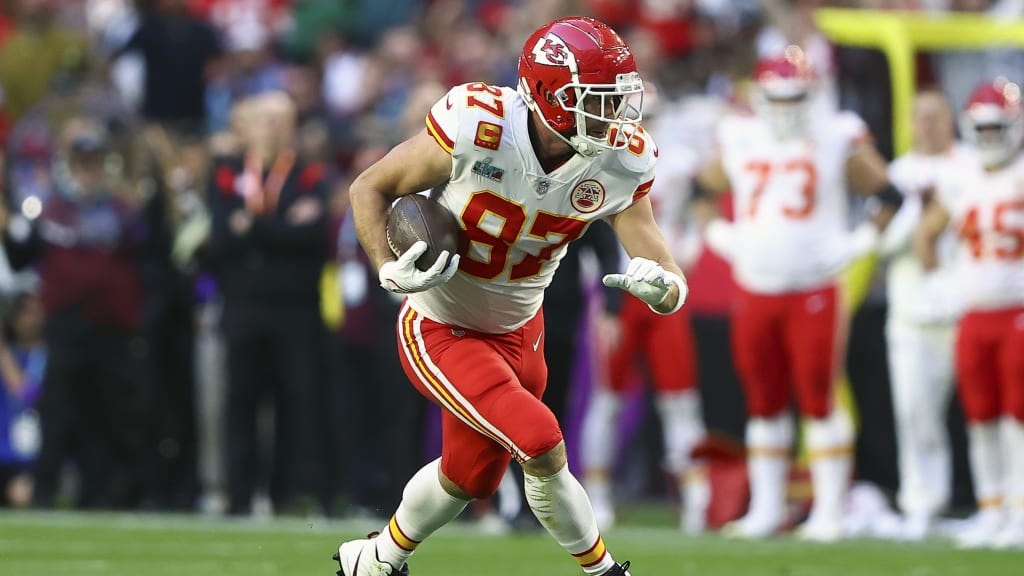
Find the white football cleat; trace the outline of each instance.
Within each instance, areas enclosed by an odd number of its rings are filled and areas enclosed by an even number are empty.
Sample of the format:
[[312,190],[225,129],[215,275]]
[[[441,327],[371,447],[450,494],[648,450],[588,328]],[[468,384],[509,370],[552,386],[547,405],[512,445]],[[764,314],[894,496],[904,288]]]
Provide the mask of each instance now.
[[995,536],[992,542],[994,548],[1001,549],[1024,549],[1024,517],[1017,517],[1006,524]]
[[784,520],[780,517],[774,517],[768,514],[749,514],[737,520],[730,522],[723,526],[721,532],[725,537],[733,539],[764,539],[775,535],[782,526]]
[[931,515],[923,514],[908,514],[902,523],[900,536],[903,541],[912,542],[920,542],[926,540],[932,533],[934,529],[934,520]]
[[955,537],[957,548],[969,549],[992,547],[995,543],[996,537],[1004,526],[1004,519],[1002,510],[995,508],[984,510],[976,514],[971,520],[968,527]]
[[403,564],[402,569],[396,569],[389,564],[378,559],[373,538],[377,534],[373,534],[368,538],[349,541],[342,543],[333,558],[339,562],[340,569],[337,573],[338,576],[409,576],[408,564]]
[[797,539],[808,542],[831,543],[841,540],[844,536],[843,524],[841,520],[835,519],[815,518],[812,514],[812,517],[798,527],[795,531],[795,535]]

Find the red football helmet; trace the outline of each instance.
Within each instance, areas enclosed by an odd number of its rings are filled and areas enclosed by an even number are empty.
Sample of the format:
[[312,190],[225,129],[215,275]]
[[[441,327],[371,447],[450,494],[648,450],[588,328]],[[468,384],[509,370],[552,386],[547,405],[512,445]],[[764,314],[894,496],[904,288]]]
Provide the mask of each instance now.
[[751,104],[757,114],[768,122],[776,136],[783,140],[803,136],[808,125],[808,115],[812,90],[814,85],[814,75],[809,61],[801,48],[791,44],[779,56],[760,59],[756,64],[753,77],[754,85],[751,95]]
[[[530,109],[542,117],[546,126],[584,156],[593,156],[606,149],[626,148],[641,118],[643,85],[630,51],[620,36],[604,23],[588,17],[568,17],[551,22],[535,31],[526,42],[519,60],[519,92]],[[591,119],[589,130],[586,119]]]
[[1019,149],[1024,131],[1024,122],[1021,111],[1021,88],[1003,77],[996,80],[982,84],[975,89],[966,104],[960,119],[962,138],[977,150],[985,166],[999,166],[1014,156]]

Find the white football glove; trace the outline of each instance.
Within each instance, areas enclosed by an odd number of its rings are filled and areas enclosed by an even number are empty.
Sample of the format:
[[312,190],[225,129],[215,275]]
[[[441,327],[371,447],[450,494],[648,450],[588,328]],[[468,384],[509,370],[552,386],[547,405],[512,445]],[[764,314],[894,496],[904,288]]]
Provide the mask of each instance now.
[[416,242],[405,251],[397,260],[386,262],[379,270],[380,286],[393,293],[404,294],[420,292],[446,282],[457,272],[460,258],[458,254],[453,255],[450,260],[448,251],[442,251],[433,265],[427,271],[422,271],[416,268],[415,262],[428,248],[428,244],[421,240]]
[[[660,314],[670,314],[676,312],[683,304],[688,294],[688,288],[685,281],[677,274],[667,271],[655,261],[639,257],[631,258],[625,274],[609,274],[604,276],[602,280],[605,286],[623,289],[647,303],[652,310]],[[679,288],[679,296],[676,304],[670,311],[661,312],[654,308],[663,303],[668,296],[672,283]]]

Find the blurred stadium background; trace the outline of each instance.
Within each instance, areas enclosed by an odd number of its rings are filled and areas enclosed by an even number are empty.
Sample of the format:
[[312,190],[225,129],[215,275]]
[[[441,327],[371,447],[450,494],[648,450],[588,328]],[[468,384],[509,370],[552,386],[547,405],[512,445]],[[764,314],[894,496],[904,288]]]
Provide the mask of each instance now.
[[[0,259],[0,307],[5,323],[0,369],[5,401],[0,407],[0,500],[6,508],[46,508],[41,512],[0,511],[0,568],[5,574],[80,573],[272,574],[331,570],[320,562],[338,541],[390,514],[410,473],[439,452],[436,412],[406,384],[395,356],[391,328],[396,304],[375,287],[345,216],[347,183],[365,166],[413,131],[420,130],[426,109],[452,85],[472,80],[513,86],[522,40],[537,26],[561,15],[584,14],[601,18],[625,36],[654,95],[650,100],[651,128],[660,145],[686,147],[697,163],[708,158],[715,119],[732,103],[741,101],[755,57],[795,43],[803,46],[838,106],[861,113],[888,159],[909,149],[909,103],[917,87],[938,87],[958,109],[976,83],[1002,75],[1019,82],[1024,71],[1024,3],[1017,0],[392,0],[0,0],[0,154],[5,250]],[[774,541],[747,546],[705,537],[687,541],[672,528],[676,496],[661,470],[657,415],[646,392],[634,393],[620,431],[616,483],[625,526],[613,537],[621,557],[651,560],[642,571],[674,573],[1011,574],[1015,555],[955,553],[939,542],[913,547],[861,542],[826,548]],[[848,352],[848,399],[860,416],[855,476],[869,515],[899,487],[884,334],[886,306],[883,279],[868,262],[849,282],[859,287]],[[211,246],[210,238],[239,223],[217,211],[245,169],[218,160],[278,141],[294,144],[303,171],[296,185],[320,203],[284,222],[314,234],[267,249],[257,264]],[[705,417],[722,458],[722,479],[742,475],[743,402],[729,354],[727,314],[732,287],[727,263],[703,252],[690,276]],[[95,218],[94,235],[120,243],[112,258],[97,261],[42,260],[28,246],[44,203],[58,196],[79,203],[65,173],[99,149],[104,181],[118,208]],[[509,559],[498,573],[525,574],[558,566],[558,550],[534,533],[479,542],[475,532],[454,526],[417,555],[417,572],[459,574],[491,568],[441,559],[489,552]],[[587,345],[577,353],[564,426],[571,453],[579,447],[580,419],[598,369]],[[961,415],[954,402],[949,417],[955,456],[953,516],[974,510]],[[61,426],[62,446],[41,458],[38,440],[42,409],[43,364],[56,371],[62,399],[48,417]],[[53,514],[51,509],[176,513],[169,517]],[[741,482],[725,496],[720,514],[735,516],[747,497]],[[599,307],[591,273],[578,292]],[[228,485],[231,468],[252,471],[250,481]],[[226,382],[233,361],[251,387]],[[587,317],[579,327],[588,342],[594,335]],[[794,507],[807,504],[796,483]],[[466,522],[490,516],[482,506]]]

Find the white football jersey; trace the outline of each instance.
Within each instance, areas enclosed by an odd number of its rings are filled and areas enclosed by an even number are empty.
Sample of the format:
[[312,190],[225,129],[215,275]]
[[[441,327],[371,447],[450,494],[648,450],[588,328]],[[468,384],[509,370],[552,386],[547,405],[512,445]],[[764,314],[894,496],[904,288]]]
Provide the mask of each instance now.
[[723,119],[718,128],[718,147],[733,191],[736,244],[733,269],[735,280],[744,288],[757,293],[776,294],[816,288],[830,283],[847,258],[848,225],[845,165],[852,144],[859,139],[870,138],[867,128],[859,117],[849,111],[817,116],[807,138],[781,141],[775,137],[767,123],[753,115],[733,115]]
[[998,310],[1024,305],[1024,156],[1020,156],[1011,164],[997,171],[987,172],[979,161],[953,173],[952,177],[939,183],[938,196],[951,213],[951,224],[960,239],[956,261],[956,280],[964,307],[968,310]]
[[888,170],[889,180],[905,195],[905,202],[886,230],[883,237],[883,251],[891,257],[887,272],[888,313],[891,317],[914,323],[947,322],[955,319],[958,308],[952,288],[955,282],[953,266],[958,241],[953,233],[944,234],[938,242],[939,269],[926,273],[912,249],[912,238],[919,224],[925,205],[938,189],[943,179],[954,178],[957,173],[969,169],[977,159],[969,150],[959,145],[955,145],[942,155],[924,155],[912,151],[894,160]]
[[432,195],[456,216],[462,228],[460,271],[447,283],[409,296],[411,307],[432,320],[488,333],[505,333],[523,326],[541,307],[543,294],[570,242],[580,237],[592,221],[621,212],[648,194],[653,183],[656,148],[650,136],[640,129],[625,149],[606,151],[592,159],[576,154],[547,174],[534,153],[529,136],[530,111],[515,89],[473,83],[455,87],[433,106],[426,120],[428,130],[441,147],[453,155],[452,178]]

